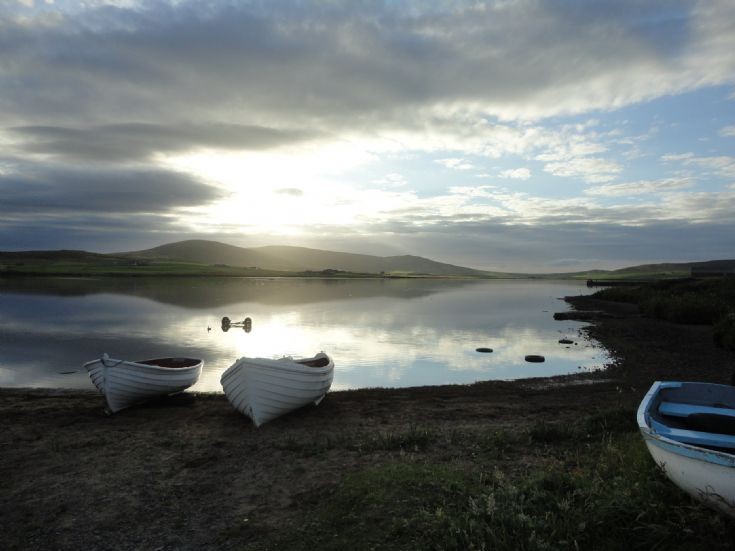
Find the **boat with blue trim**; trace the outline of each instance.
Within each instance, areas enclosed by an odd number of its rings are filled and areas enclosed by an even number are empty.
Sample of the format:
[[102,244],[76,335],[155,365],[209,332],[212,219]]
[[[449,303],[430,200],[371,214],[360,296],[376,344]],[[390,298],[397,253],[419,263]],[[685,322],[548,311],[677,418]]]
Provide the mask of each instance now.
[[637,414],[638,425],[647,447],[654,460],[674,483],[693,497],[730,516],[735,518],[735,386],[696,382],[668,382],[656,381],[641,402]]

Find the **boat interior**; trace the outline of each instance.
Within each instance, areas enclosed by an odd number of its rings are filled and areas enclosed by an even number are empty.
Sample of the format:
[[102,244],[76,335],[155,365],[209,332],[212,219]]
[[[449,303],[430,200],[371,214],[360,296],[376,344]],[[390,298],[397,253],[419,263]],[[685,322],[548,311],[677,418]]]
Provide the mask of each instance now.
[[192,367],[200,363],[201,359],[189,358],[160,358],[156,359],[137,361],[135,363],[165,368],[178,369]]
[[667,401],[663,400],[658,402],[655,408],[651,413],[651,426],[659,434],[680,442],[731,452],[735,447],[735,409],[728,407],[724,404],[715,403],[709,404],[696,404]]
[[296,360],[297,363],[310,367],[314,367],[318,368],[321,367],[326,367],[329,363],[329,358],[325,356],[321,356],[316,358],[303,360]]

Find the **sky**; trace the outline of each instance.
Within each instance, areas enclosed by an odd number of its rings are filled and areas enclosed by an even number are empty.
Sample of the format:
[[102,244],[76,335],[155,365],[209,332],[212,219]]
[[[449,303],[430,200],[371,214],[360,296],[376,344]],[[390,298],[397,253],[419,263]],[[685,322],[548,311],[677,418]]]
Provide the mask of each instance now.
[[501,0],[492,2],[430,1],[270,1],[0,0],[0,250],[79,249],[101,252],[138,250],[184,239],[212,239],[240,246],[293,245],[384,256],[414,254],[469,267],[501,271],[558,272],[597,268],[611,269],[646,263],[735,258],[735,1]]

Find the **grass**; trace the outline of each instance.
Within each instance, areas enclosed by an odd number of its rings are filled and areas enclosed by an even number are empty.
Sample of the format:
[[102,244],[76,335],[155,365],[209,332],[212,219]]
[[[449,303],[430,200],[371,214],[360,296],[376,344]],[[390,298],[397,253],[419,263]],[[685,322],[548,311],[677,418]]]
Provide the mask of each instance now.
[[[419,454],[394,455],[379,465],[343,476],[340,482],[304,499],[302,519],[266,543],[262,541],[248,548],[350,550],[454,550],[649,549],[730,549],[735,533],[735,523],[695,502],[670,482],[654,464],[637,432],[633,411],[627,408],[598,412],[572,424],[540,423],[522,431],[457,431],[444,435],[417,428],[393,436],[362,437],[364,450],[373,442],[376,449],[401,449],[447,441],[465,450],[503,450],[499,453],[482,453],[443,462],[429,462]],[[523,459],[530,452],[534,460]]]
[[447,549],[508,549],[529,550],[564,549],[730,549],[729,534],[733,527],[725,519],[695,504],[667,480],[653,464],[639,437],[633,434],[609,439],[584,457],[579,464],[570,469],[559,463],[543,470],[533,470],[513,479],[498,470],[493,471],[481,489],[469,497],[467,506],[448,522],[445,539],[438,548]]

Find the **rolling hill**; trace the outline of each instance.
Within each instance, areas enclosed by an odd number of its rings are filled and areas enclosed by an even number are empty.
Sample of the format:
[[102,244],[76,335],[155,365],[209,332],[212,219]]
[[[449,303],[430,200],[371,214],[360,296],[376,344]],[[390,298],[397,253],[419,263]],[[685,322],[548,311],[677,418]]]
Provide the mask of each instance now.
[[408,255],[383,257],[289,246],[269,246],[253,248],[243,248],[214,241],[200,240],[188,240],[164,245],[147,250],[118,253],[114,255],[148,259],[161,259],[183,261],[211,265],[224,265],[240,267],[256,267],[261,269],[298,272],[331,269],[350,272],[378,274],[382,272],[442,275],[485,276],[487,272],[434,261],[423,257]]
[[[172,243],[145,250],[119,253],[103,254],[78,250],[0,251],[0,275],[135,275],[248,276],[261,277],[297,275],[334,276],[346,271],[352,276],[383,273],[395,276],[449,276],[491,278],[549,278],[611,280],[643,280],[724,274],[735,275],[735,260],[722,260],[638,265],[614,270],[592,270],[580,272],[533,274],[491,272],[443,263],[412,255],[383,257],[289,246],[272,246],[244,248],[213,241],[191,240]],[[337,273],[321,274],[334,269]]]

